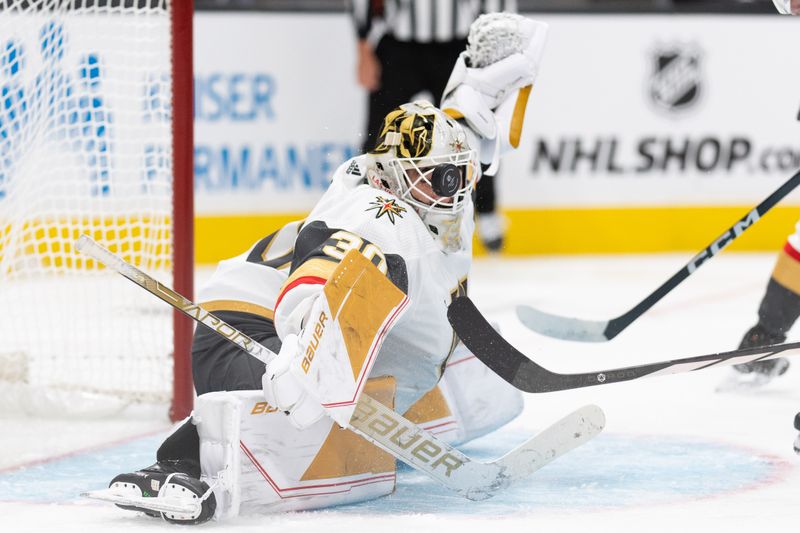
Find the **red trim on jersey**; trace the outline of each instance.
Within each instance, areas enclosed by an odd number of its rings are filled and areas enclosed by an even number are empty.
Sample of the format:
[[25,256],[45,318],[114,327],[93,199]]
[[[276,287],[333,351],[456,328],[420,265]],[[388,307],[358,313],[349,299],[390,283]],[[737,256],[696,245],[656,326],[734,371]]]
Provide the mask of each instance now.
[[800,262],[800,251],[797,250],[787,241],[784,247],[784,252],[788,255],[793,259]]
[[313,285],[323,285],[328,281],[325,279],[320,277],[314,276],[302,276],[293,281],[288,285],[285,288],[279,295],[276,302],[275,307],[276,313],[280,303],[283,298],[291,289],[300,285],[306,284]]

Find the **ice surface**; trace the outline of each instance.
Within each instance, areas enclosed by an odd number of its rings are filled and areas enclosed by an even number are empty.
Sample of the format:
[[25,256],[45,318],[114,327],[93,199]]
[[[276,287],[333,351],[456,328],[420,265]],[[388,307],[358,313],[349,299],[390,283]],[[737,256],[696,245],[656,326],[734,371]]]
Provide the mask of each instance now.
[[[800,458],[792,452],[794,414],[800,409],[800,359],[787,374],[760,390],[737,394],[713,392],[731,369],[720,369],[544,395],[527,395],[524,414],[501,431],[470,444],[464,450],[480,458],[495,458],[580,404],[597,403],[607,412],[607,430],[594,441],[560,459],[506,493],[483,503],[461,500],[421,474],[406,468],[400,469],[396,494],[384,499],[322,511],[271,516],[242,517],[231,522],[207,524],[204,529],[244,532],[354,531],[385,532],[406,530],[468,533],[540,531],[694,531],[710,529],[728,532],[795,530],[800,519]],[[548,339],[527,330],[514,317],[514,306],[522,302],[554,313],[607,320],[633,306],[685,263],[689,254],[640,256],[541,258],[528,260],[484,259],[476,262],[469,289],[477,305],[490,319],[499,321],[504,335],[523,352],[536,355],[538,363],[560,372],[585,371],[734,349],[756,316],[756,310],[775,258],[774,254],[728,254],[715,258],[613,341],[603,344],[584,344]],[[101,487],[117,472],[151,464],[155,448],[170,426],[160,413],[136,414],[112,420],[48,420],[0,419],[0,532],[81,532],[174,531],[174,526],[75,497],[77,492]]]

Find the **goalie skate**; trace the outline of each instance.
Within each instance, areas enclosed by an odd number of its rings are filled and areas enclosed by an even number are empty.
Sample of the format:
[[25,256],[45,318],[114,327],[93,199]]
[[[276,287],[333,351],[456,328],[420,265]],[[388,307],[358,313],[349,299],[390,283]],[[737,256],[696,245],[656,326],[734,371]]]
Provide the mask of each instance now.
[[113,503],[126,510],[141,512],[153,517],[160,517],[169,522],[181,524],[197,524],[205,522],[212,518],[216,509],[216,500],[210,487],[205,483],[184,473],[168,468],[164,468],[162,464],[157,464],[137,472],[117,475],[111,482],[107,489],[82,493],[83,497]]

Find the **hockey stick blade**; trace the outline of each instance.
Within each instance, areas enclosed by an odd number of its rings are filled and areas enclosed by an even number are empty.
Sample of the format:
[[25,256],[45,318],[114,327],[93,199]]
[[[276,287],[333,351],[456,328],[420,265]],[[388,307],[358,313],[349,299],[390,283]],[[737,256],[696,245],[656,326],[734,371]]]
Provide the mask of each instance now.
[[753,225],[777,203],[797,187],[800,183],[800,172],[797,172],[787,181],[702,250],[677,272],[645,298],[631,309],[619,316],[605,321],[587,320],[547,313],[526,305],[517,306],[517,316],[527,328],[544,335],[565,340],[588,342],[605,342],[614,338],[692,274],[704,263],[715,256]]
[[[497,460],[484,462],[474,460],[443,442],[434,442],[430,434],[417,426],[406,433],[403,424],[412,424],[387,407],[370,398],[364,398],[365,407],[378,409],[379,416],[378,425],[372,420],[372,425],[377,428],[398,427],[396,431],[389,431],[386,436],[397,442],[403,449],[417,453],[422,449],[430,451],[430,445],[426,445],[426,439],[431,439],[431,445],[443,447],[448,452],[432,464],[440,463],[448,468],[439,472],[447,471],[447,482],[439,480],[469,500],[478,501],[490,498],[537,471],[564,454],[592,439],[601,432],[605,425],[604,412],[597,406],[587,405],[571,413]],[[359,408],[352,422],[354,427],[367,430],[371,420],[361,419]],[[387,448],[368,436],[367,438],[380,447]],[[398,426],[392,424],[398,418],[402,420]],[[418,465],[409,464],[419,469]]]
[[633,380],[644,377],[694,371],[709,368],[800,354],[800,342],[739,350],[606,370],[575,374],[562,374],[549,371],[515,348],[497,333],[468,297],[464,296],[455,299],[448,308],[448,318],[457,335],[471,352],[500,377],[520,390],[530,393],[540,393],[566,390]]
[[601,432],[605,425],[605,415],[600,407],[593,405],[588,405],[580,408],[544,430],[526,443],[496,461],[508,474],[510,483],[525,478],[567,452],[589,441]]
[[586,342],[604,342],[610,340],[614,335],[608,335],[607,330],[611,321],[602,321],[588,320],[551,314],[526,305],[520,305],[515,309],[519,320],[529,329],[546,336],[559,339]]
[[[598,407],[588,406],[570,415],[497,461],[486,463],[474,460],[379,402],[362,393],[349,426],[352,430],[388,453],[440,482],[445,486],[469,499],[478,500],[489,498],[515,481],[535,471],[562,454],[587,441],[600,432],[604,424],[604,417]],[[205,309],[164,285],[100,245],[84,234],[76,244],[76,249],[115,271],[196,321],[205,325],[241,349],[265,363],[275,357],[275,353]],[[563,435],[558,434],[559,428],[565,431]],[[341,260],[347,262],[349,253]]]

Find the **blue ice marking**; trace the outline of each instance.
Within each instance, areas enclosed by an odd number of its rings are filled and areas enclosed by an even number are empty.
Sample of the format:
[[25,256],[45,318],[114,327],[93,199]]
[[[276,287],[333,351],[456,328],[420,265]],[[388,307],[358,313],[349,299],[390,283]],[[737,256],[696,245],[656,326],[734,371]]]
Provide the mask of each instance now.
[[67,457],[54,461],[0,474],[0,500],[43,502],[62,502],[76,499],[82,491],[103,489],[118,473],[131,472],[149,466],[155,462],[155,452],[168,433],[164,433],[131,441],[120,445]]
[[[604,434],[582,447],[567,454],[507,491],[483,502],[471,502],[457,496],[423,474],[404,466],[399,467],[396,492],[387,498],[337,508],[337,512],[359,514],[366,512],[372,514],[419,513],[491,516],[540,511],[616,508],[662,504],[717,495],[750,487],[774,479],[782,463],[738,447],[695,439]],[[86,453],[0,475],[0,493],[3,499],[22,501],[55,502],[74,500],[80,492],[104,488],[117,473],[133,471],[153,463],[156,450],[166,435],[165,433],[101,450]],[[476,459],[489,460],[497,457],[520,443],[530,435],[515,431],[489,435],[464,447],[465,452]]]

